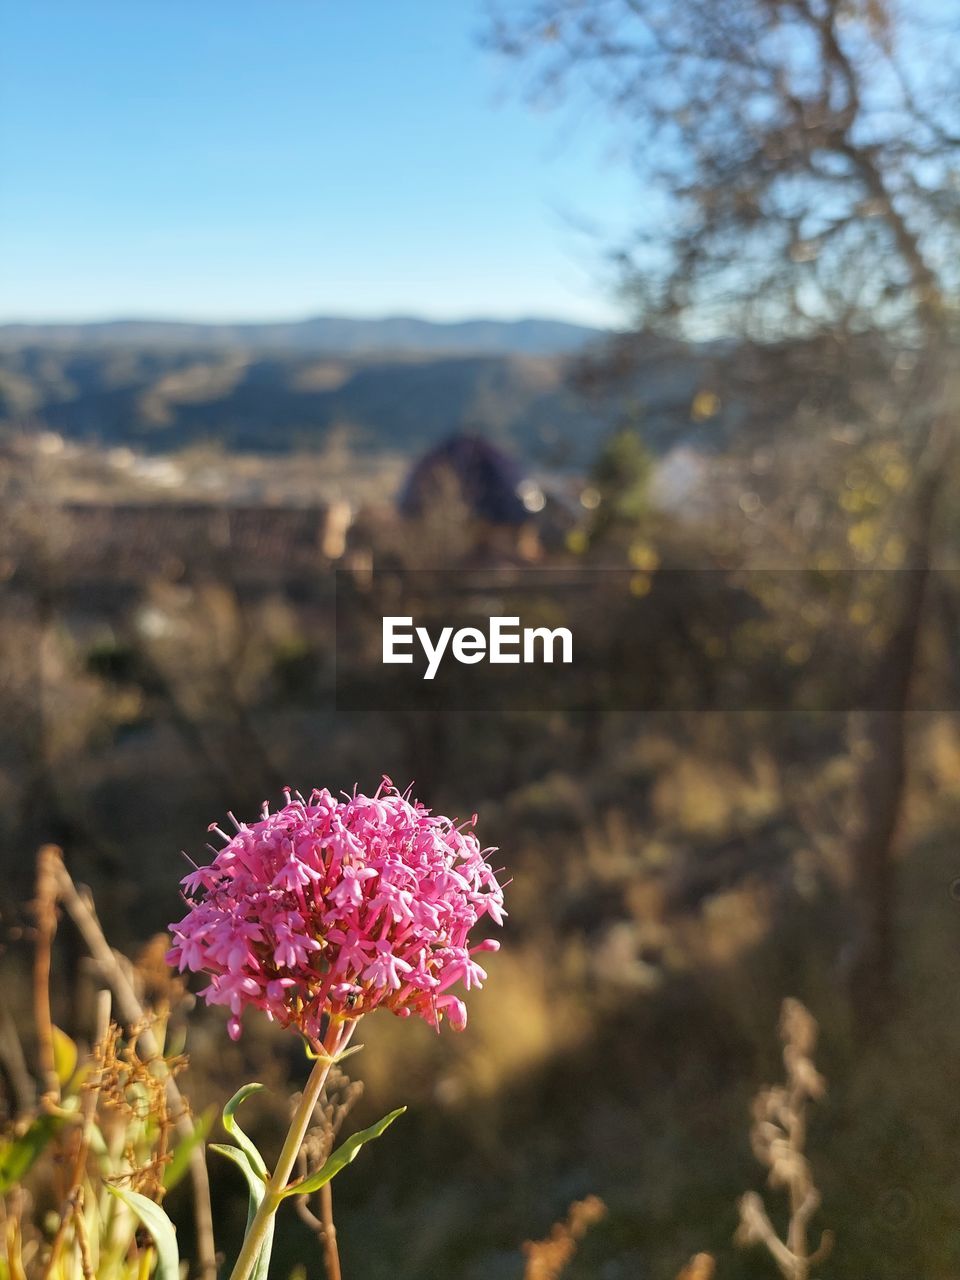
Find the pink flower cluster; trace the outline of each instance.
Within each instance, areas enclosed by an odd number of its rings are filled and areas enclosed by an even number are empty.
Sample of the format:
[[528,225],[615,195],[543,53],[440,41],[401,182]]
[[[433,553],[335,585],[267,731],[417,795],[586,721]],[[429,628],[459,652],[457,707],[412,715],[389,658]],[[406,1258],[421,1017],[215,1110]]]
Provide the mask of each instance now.
[[468,947],[469,930],[485,915],[503,923],[503,890],[470,828],[476,819],[460,827],[400,794],[386,777],[375,795],[336,799],[326,790],[314,790],[308,799],[286,791],[287,803],[272,815],[264,804],[261,820],[249,825],[234,820],[234,836],[211,826],[226,843],[209,865],[198,867],[182,881],[188,914],[171,928],[174,940],[167,959],[173,965],[211,976],[202,994],[208,1003],[230,1007],[230,1036],[239,1037],[241,1016],[246,1007],[258,1008],[281,1025],[297,1027],[311,1042],[319,1041],[323,1017],[354,1018],[382,1006],[401,1016],[416,1014],[438,1028],[444,1015],[457,1030],[466,1025],[466,1006],[450,989],[459,981],[469,990],[487,976],[473,956],[500,947],[492,938]]

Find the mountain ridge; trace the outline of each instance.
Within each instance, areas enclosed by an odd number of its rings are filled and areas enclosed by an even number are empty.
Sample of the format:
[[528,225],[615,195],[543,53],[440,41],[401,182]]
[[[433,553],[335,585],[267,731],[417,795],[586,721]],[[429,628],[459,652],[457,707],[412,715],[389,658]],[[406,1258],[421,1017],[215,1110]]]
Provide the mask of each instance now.
[[318,315],[291,321],[202,322],[131,317],[87,322],[0,323],[0,348],[8,351],[35,346],[63,348],[154,347],[166,349],[228,349],[263,352],[308,352],[347,355],[367,355],[391,353],[434,355],[494,354],[557,355],[573,353],[609,335],[607,330],[563,320],[534,316],[505,320],[480,316],[457,321],[434,321],[411,315],[359,318],[331,315]]
[[0,435],[47,429],[68,439],[163,453],[211,441],[234,452],[273,453],[322,448],[331,439],[345,440],[356,454],[384,451],[413,457],[457,432],[481,433],[541,466],[557,469],[588,467],[605,433],[625,417],[642,422],[646,444],[657,453],[706,433],[716,441],[724,434],[716,418],[704,425],[690,419],[690,407],[710,360],[710,352],[648,338],[634,352],[630,376],[597,386],[579,376],[586,366],[577,352],[544,354],[411,349],[397,352],[364,351],[349,353],[299,348],[256,349],[229,345],[112,340],[108,331],[101,343],[34,342],[0,347]]

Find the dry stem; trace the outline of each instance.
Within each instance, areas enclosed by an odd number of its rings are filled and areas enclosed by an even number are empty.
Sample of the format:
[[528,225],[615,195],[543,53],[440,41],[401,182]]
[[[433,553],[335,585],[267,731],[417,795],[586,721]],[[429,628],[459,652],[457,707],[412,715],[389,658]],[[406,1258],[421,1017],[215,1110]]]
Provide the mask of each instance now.
[[809,1103],[822,1097],[826,1086],[812,1059],[818,1031],[814,1018],[798,1000],[786,999],[780,1016],[786,1084],[761,1091],[754,1100],[751,1139],[755,1157],[769,1169],[769,1186],[787,1189],[790,1217],[785,1241],[778,1236],[759,1194],[750,1191],[739,1202],[740,1222],[735,1240],[741,1245],[764,1244],[785,1280],[810,1280],[811,1268],[829,1252],[833,1237],[825,1231],[817,1249],[811,1254],[808,1244],[809,1224],[821,1201],[805,1151]]
[[677,1280],[712,1280],[716,1272],[716,1264],[713,1256],[702,1252],[695,1255],[677,1276]]
[[[97,1105],[103,1074],[99,1069],[85,1091],[81,1107],[82,1125],[78,1144],[71,1167],[68,1189],[60,1215],[59,1223],[43,1273],[43,1280],[47,1280],[52,1275],[61,1254],[69,1225],[73,1222],[83,1265],[84,1249],[89,1253],[89,1242],[86,1237],[82,1211],[82,1183],[96,1116]],[[96,1045],[101,1046],[108,1032],[110,1024],[110,992],[100,992],[97,1004]]]
[[523,1252],[527,1260],[523,1280],[558,1280],[572,1259],[579,1243],[590,1228],[605,1217],[607,1210],[602,1200],[595,1196],[589,1196],[584,1200],[571,1204],[566,1220],[554,1224],[548,1237],[540,1241],[526,1242],[523,1246]]
[[56,1067],[53,1024],[50,1001],[50,982],[52,962],[52,948],[57,926],[56,902],[57,898],[57,866],[62,865],[60,851],[55,845],[45,845],[38,852],[34,911],[36,922],[36,942],[34,956],[33,991],[39,1068],[44,1090],[56,1103],[60,1097],[60,1087]]
[[270,1221],[277,1212],[302,1147],[316,1106],[337,1053],[346,1046],[356,1026],[355,1022],[344,1023],[331,1023],[323,1043],[324,1053],[318,1058],[296,1107],[292,1121],[275,1168],[266,1183],[264,1195],[245,1237],[244,1242],[229,1280],[248,1280],[259,1257]]
[[[362,1092],[362,1083],[352,1081],[334,1065],[328,1075],[320,1108],[321,1113],[319,1125],[309,1132],[298,1157],[298,1168],[304,1177],[322,1165],[332,1149],[337,1135],[346,1117]],[[308,1196],[297,1197],[295,1202],[298,1214],[317,1236],[323,1253],[326,1280],[342,1280],[333,1210],[332,1185],[329,1181],[317,1194],[320,1212],[319,1218],[311,1209]]]

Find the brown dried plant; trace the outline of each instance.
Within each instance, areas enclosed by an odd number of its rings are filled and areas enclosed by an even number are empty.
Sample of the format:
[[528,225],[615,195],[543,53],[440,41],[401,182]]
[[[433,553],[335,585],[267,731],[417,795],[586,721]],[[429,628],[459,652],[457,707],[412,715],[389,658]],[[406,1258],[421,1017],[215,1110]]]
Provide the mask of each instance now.
[[716,1264],[713,1256],[705,1253],[697,1253],[677,1276],[677,1280],[713,1280],[716,1273]]
[[787,998],[782,1007],[780,1026],[786,1075],[785,1084],[760,1090],[752,1106],[751,1144],[758,1161],[769,1169],[768,1183],[772,1188],[786,1190],[789,1204],[789,1221],[785,1239],[779,1238],[759,1193],[748,1192],[739,1201],[740,1223],[735,1240],[742,1247],[760,1244],[767,1249],[785,1280],[810,1280],[812,1268],[828,1254],[833,1240],[830,1232],[824,1232],[817,1248],[811,1253],[808,1243],[809,1225],[821,1202],[805,1152],[809,1105],[823,1096],[826,1086],[812,1059],[819,1031],[815,1019],[799,1001]]
[[79,933],[113,999],[116,1014],[128,1028],[137,1027],[139,1047],[163,1079],[169,1113],[181,1142],[189,1144],[189,1169],[193,1185],[198,1269],[202,1280],[216,1280],[217,1271],[208,1173],[203,1143],[195,1141],[195,1121],[171,1071],[165,1069],[163,1045],[157,1033],[163,1031],[163,1006],[177,1003],[173,997],[181,994],[168,983],[153,1011],[160,1019],[155,1025],[147,1018],[140,987],[149,986],[150,958],[149,949],[138,970],[109,945],[88,892],[75,883],[66,868],[60,848],[48,844],[38,855],[37,901],[39,928],[35,974],[35,999],[41,1043],[41,1064],[52,1059],[52,1024],[49,1017],[49,954],[56,922],[56,907],[62,907]]
[[170,1112],[166,1080],[179,1074],[186,1062],[182,1056],[159,1059],[144,1052],[140,1042],[148,1024],[144,1023],[133,1028],[130,1038],[123,1039],[120,1027],[113,1023],[93,1053],[100,1098],[101,1124],[107,1144],[116,1135],[127,1171],[119,1181],[158,1203],[162,1202],[165,1191],[163,1180],[164,1169],[171,1159],[170,1150],[175,1124]]
[[607,1210],[605,1204],[599,1197],[591,1195],[570,1205],[566,1219],[553,1225],[549,1235],[543,1240],[525,1242],[521,1249],[526,1259],[524,1280],[558,1280],[575,1255],[578,1245],[589,1229],[605,1217]]
[[[323,1094],[316,1108],[314,1124],[308,1132],[298,1158],[298,1171],[303,1177],[321,1167],[331,1152],[342,1124],[363,1092],[363,1083],[350,1080],[346,1073],[335,1065],[329,1071]],[[296,1197],[296,1205],[299,1216],[316,1234],[322,1249],[327,1280],[342,1280],[333,1214],[332,1187],[329,1182],[317,1192],[319,1215],[312,1210],[309,1196]]]
[[[185,1060],[175,1056],[154,1057],[142,1048],[145,1038],[155,1042],[157,1023],[152,1017],[126,1035],[110,1018],[111,998],[105,990],[97,994],[95,1047],[87,1055],[62,1031],[53,1026],[51,1040],[55,1053],[56,1091],[46,1090],[34,1111],[19,1118],[0,1135],[0,1280],[143,1280],[155,1261],[153,1246],[140,1239],[135,1216],[117,1211],[112,1188],[136,1191],[159,1205],[163,1198],[176,1127],[166,1082],[178,1073]],[[180,1169],[173,1171],[172,1184],[187,1169],[182,1156]],[[50,1209],[45,1203],[52,1194],[58,1208]]]
[[[216,1268],[203,1140],[210,1117],[195,1121],[176,1081],[186,1059],[167,1046],[169,1024],[185,1001],[183,987],[159,972],[160,939],[149,944],[135,966],[110,948],[88,895],[72,881],[58,848],[48,845],[39,852],[34,907],[35,922],[34,995],[37,1077],[14,1091],[16,1103],[0,1130],[0,1280],[145,1280],[158,1256],[128,1206],[118,1208],[117,1194],[137,1193],[159,1205],[167,1189],[189,1172],[193,1180],[198,1248],[197,1273],[205,1280],[215,1280]],[[53,1023],[54,945],[62,910],[76,927],[94,960],[98,981],[91,1052]],[[12,1062],[9,1034],[3,1046],[3,1063]],[[26,1074],[28,1070],[19,1039],[13,1035]]]

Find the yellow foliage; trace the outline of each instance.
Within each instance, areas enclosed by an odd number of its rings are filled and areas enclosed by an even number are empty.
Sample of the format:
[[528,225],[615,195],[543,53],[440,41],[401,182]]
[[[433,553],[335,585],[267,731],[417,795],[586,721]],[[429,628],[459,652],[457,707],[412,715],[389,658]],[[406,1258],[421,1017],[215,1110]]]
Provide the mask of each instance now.
[[883,479],[888,489],[894,492],[900,492],[904,490],[910,481],[910,471],[907,465],[901,461],[891,461],[883,469]]
[[691,418],[696,422],[703,422],[715,416],[720,411],[721,403],[719,395],[712,390],[701,390],[694,397],[691,407]]
[[629,550],[629,559],[632,567],[645,572],[651,572],[659,566],[660,558],[656,548],[649,543],[640,541],[632,544]]
[[883,561],[892,568],[898,568],[902,566],[906,558],[907,546],[905,539],[899,534],[892,534],[886,541],[883,552]]
[[862,489],[846,489],[841,495],[840,500],[840,504],[844,511],[850,514],[861,514],[868,506],[865,491]]
[[852,550],[862,559],[867,559],[876,552],[879,532],[878,523],[875,519],[866,519],[858,522],[850,527],[847,534],[847,540]]

